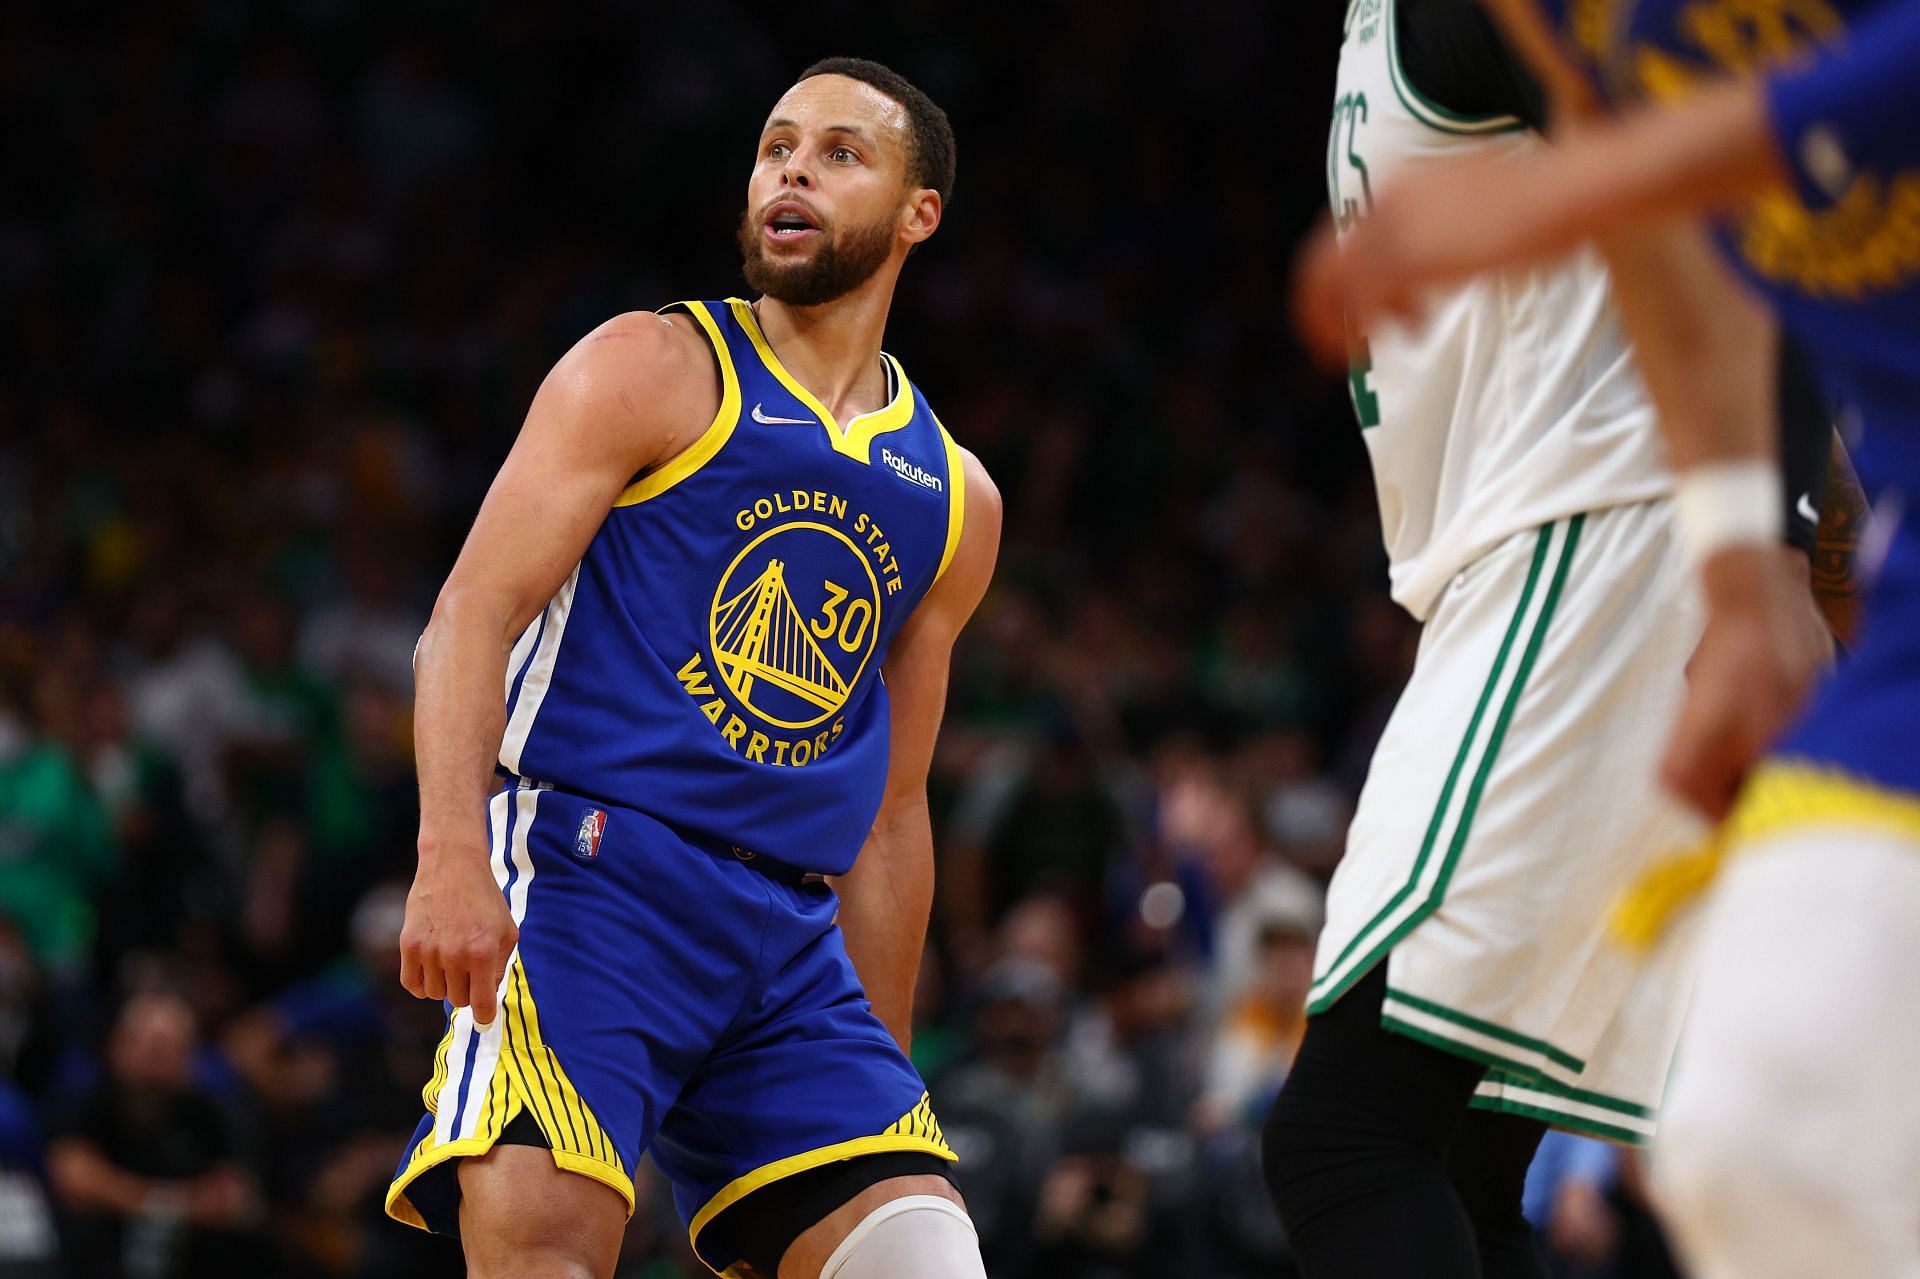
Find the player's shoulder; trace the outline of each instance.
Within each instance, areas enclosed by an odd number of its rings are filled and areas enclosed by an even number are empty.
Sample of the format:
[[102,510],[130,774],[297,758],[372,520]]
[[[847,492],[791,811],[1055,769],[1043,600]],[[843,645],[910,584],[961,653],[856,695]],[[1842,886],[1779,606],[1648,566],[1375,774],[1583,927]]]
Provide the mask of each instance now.
[[1003,523],[1003,503],[1001,493],[985,466],[973,452],[955,444],[961,482],[960,539],[955,551],[955,561],[962,571],[952,576],[964,579],[975,579],[975,585],[967,589],[975,599],[984,590],[997,558]]
[[703,421],[712,416],[718,401],[718,384],[713,354],[707,339],[690,317],[650,311],[630,311],[613,316],[582,337],[556,364],[548,383],[584,411],[597,416],[651,419],[671,425],[683,419]]
[[973,452],[955,443],[964,486],[963,490],[967,516],[970,522],[977,517],[990,521],[997,534],[1003,507],[1002,495],[986,467]]
[[642,381],[657,393],[660,382],[681,379],[704,382],[710,375],[713,362],[709,342],[690,318],[651,311],[629,311],[609,318],[580,339],[560,362],[574,376],[589,379],[597,386],[619,386]]

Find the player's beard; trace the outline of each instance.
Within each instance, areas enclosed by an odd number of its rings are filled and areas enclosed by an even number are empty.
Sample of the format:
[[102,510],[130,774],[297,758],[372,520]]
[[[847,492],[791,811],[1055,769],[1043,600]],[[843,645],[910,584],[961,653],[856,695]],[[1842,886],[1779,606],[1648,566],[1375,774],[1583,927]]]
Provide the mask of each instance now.
[[748,210],[741,215],[738,232],[745,279],[753,290],[792,306],[815,306],[834,301],[866,283],[888,259],[894,244],[894,218],[890,215],[863,226],[853,227],[843,234],[825,232],[821,243],[809,257],[790,262],[775,261],[766,253],[761,224]]

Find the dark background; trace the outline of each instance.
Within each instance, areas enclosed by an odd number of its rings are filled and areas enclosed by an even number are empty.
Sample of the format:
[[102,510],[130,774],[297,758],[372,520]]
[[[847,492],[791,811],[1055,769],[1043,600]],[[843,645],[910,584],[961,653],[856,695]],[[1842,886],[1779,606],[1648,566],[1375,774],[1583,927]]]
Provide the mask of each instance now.
[[[456,1250],[383,1221],[378,1202],[418,1108],[442,1016],[397,989],[393,943],[414,840],[408,654],[461,537],[540,377],[576,338],[613,313],[743,290],[731,236],[764,113],[803,65],[842,52],[889,61],[948,108],[959,140],[959,188],[940,233],[906,270],[887,343],[1005,492],[1008,525],[997,584],[961,647],[933,789],[943,888],[925,967],[917,1044],[996,1278],[1289,1274],[1253,1159],[1256,1126],[1291,1057],[1317,909],[1371,745],[1411,662],[1417,630],[1388,600],[1370,483],[1342,386],[1308,367],[1284,322],[1289,257],[1324,201],[1322,149],[1342,12],[1338,0],[747,5],[684,2],[532,6],[311,1],[0,10],[0,843],[0,1277],[205,1275],[370,1276],[459,1273]],[[623,1276],[696,1274],[659,1184],[644,1179]],[[1642,1274],[1607,1233],[1636,1220],[1569,1201],[1571,1274]],[[1610,1186],[1612,1158],[1542,1202]]]

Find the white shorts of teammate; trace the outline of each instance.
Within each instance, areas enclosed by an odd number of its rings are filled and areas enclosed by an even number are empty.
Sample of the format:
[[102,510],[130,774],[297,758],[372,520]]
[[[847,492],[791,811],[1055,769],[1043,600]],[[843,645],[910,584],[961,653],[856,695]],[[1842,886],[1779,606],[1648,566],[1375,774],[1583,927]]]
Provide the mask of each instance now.
[[1657,786],[1656,765],[1684,689],[1684,670],[1704,624],[1697,590],[1672,533],[1670,504],[1663,500],[1604,509],[1513,536],[1460,572],[1429,613],[1412,677],[1378,745],[1329,899],[1310,1003],[1316,1013],[1334,1003],[1378,962],[1388,965],[1382,1022],[1390,1029],[1489,1065],[1474,1104],[1629,1143],[1650,1137],[1690,985],[1679,940],[1649,955],[1617,943],[1609,926],[1615,903],[1650,863],[1696,837],[1701,826]]
[[1920,1274],[1920,1005],[1920,802],[1907,797],[1905,824],[1800,827],[1737,843],[1703,921],[1699,980],[1654,1153],[1655,1179],[1664,1213],[1698,1279],[1913,1279]]

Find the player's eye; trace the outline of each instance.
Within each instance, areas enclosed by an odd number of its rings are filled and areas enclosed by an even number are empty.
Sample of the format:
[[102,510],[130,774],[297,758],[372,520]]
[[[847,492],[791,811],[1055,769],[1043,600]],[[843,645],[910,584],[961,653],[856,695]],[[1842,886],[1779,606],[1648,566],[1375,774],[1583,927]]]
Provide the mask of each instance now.
[[766,153],[769,158],[778,159],[784,159],[791,151],[790,145],[783,141],[776,141],[768,145]]
[[843,146],[834,148],[830,153],[830,159],[837,163],[849,164],[857,162],[858,156],[849,148]]

